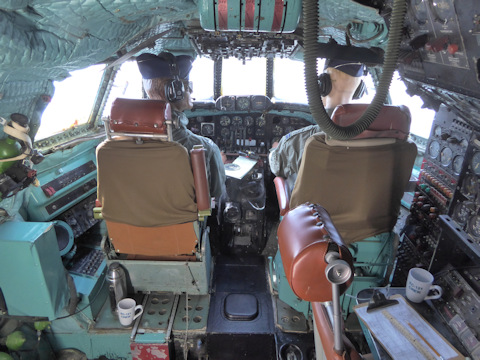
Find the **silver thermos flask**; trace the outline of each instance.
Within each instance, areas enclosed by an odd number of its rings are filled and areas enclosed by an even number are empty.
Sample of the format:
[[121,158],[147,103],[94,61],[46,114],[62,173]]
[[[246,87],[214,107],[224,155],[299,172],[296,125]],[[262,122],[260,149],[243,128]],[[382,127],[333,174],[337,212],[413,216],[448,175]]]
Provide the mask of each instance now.
[[126,274],[122,266],[117,262],[111,263],[108,269],[107,280],[109,284],[109,291],[110,303],[112,312],[116,312],[118,302],[127,296]]

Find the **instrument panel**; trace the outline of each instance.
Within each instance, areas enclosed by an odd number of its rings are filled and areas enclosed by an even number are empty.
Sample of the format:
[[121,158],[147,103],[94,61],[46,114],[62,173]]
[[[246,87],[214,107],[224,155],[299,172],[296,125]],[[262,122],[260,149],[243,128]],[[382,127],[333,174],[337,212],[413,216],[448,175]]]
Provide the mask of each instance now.
[[[312,124],[307,120],[299,117],[261,113],[257,112],[233,112],[220,115],[190,117],[188,128],[196,134],[211,138],[219,147],[220,149],[228,152],[245,150],[249,150],[261,154],[267,152],[273,142],[279,141],[281,137],[297,129],[307,126]],[[250,100],[255,97],[251,96]]]

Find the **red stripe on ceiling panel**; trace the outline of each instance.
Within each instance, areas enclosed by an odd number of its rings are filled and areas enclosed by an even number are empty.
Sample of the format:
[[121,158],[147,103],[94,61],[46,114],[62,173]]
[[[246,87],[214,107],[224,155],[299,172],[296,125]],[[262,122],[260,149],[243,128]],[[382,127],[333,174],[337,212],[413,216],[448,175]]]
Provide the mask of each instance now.
[[284,4],[283,0],[275,0],[274,11],[272,26],[271,31],[276,31],[274,32],[280,31],[283,18],[283,10]]
[[257,0],[246,0],[245,7],[245,30],[252,30],[254,29],[254,25],[255,5],[255,1]]
[[218,0],[218,18],[219,30],[228,30],[228,0]]

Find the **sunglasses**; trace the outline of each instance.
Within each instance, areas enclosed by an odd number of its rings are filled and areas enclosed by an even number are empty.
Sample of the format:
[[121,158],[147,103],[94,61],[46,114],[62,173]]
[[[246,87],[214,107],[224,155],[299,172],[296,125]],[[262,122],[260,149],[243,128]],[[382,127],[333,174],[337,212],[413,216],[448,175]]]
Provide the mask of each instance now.
[[192,81],[182,80],[184,84],[185,89],[186,91],[188,90],[191,94],[193,91],[193,83]]

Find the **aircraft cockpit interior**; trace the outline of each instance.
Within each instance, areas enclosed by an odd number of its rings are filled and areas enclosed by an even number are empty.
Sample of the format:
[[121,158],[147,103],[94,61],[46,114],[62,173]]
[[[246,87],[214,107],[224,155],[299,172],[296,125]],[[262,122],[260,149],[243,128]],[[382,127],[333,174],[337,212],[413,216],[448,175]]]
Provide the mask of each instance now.
[[0,11],[0,360],[287,360],[480,359],[480,2],[473,0],[263,0],[188,1],[104,0],[91,1],[3,0]]

